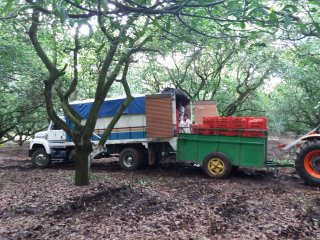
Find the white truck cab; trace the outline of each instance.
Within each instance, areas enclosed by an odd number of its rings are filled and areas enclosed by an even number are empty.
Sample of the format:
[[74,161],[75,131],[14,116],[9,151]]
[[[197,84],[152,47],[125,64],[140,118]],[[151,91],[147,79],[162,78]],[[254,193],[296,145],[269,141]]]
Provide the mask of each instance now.
[[66,132],[60,128],[60,127],[56,125],[51,121],[47,132],[47,140],[50,142],[65,142],[66,140]]
[[43,131],[36,133],[34,138],[30,142],[29,155],[32,159],[33,165],[40,168],[44,168],[49,165],[52,158],[61,159],[67,159],[68,155],[66,150],[68,145],[66,132],[60,128],[51,121],[47,131]]

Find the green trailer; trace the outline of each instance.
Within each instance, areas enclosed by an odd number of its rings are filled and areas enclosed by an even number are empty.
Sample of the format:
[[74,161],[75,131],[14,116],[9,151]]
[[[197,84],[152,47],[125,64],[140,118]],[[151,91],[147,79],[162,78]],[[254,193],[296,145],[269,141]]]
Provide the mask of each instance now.
[[176,160],[181,161],[188,161],[196,163],[202,166],[207,175],[214,178],[226,178],[231,174],[232,168],[239,167],[252,167],[256,168],[271,167],[291,167],[295,164],[276,164],[267,160],[267,131],[264,131],[264,137],[244,137],[239,134],[239,136],[204,135],[200,134],[179,134],[177,145]]

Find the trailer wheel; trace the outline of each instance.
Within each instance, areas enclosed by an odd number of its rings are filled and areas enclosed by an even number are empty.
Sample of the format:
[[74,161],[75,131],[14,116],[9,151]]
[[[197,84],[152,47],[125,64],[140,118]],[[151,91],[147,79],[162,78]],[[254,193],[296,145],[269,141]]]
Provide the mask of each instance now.
[[50,156],[46,153],[45,149],[38,149],[40,150],[36,150],[32,155],[31,160],[33,166],[37,168],[45,168],[49,166],[51,162]]
[[232,165],[227,157],[222,153],[212,153],[208,155],[207,155],[203,163],[203,168],[205,172],[209,177],[216,178],[227,178],[230,176],[232,169]]
[[308,185],[320,187],[320,142],[318,141],[309,141],[311,142],[306,142],[302,147],[299,153],[298,153],[295,165],[296,170],[300,176]]
[[140,150],[139,150],[135,148],[126,148],[122,150],[119,157],[119,163],[122,169],[125,170],[130,171],[138,169],[142,164],[143,162],[143,156]]

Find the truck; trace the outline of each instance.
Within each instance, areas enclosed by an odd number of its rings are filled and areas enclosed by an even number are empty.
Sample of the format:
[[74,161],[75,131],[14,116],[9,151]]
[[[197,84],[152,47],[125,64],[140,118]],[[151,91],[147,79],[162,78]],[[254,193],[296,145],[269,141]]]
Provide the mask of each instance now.
[[[170,91],[164,94],[144,95],[133,95],[133,100],[124,112],[112,131],[106,143],[105,151],[97,155],[97,158],[107,156],[118,153],[120,166],[125,170],[134,170],[144,165],[152,165],[164,153],[175,152],[177,145],[177,108],[178,102],[183,102],[187,111],[190,111],[190,101],[188,97],[184,95]],[[71,152],[75,146],[71,137],[63,130],[51,122],[47,131],[36,133],[34,138],[30,142],[29,155],[34,166],[38,168],[47,168],[53,160],[63,160],[67,161]],[[124,97],[106,99],[101,105],[94,131],[91,140],[93,144],[97,144],[102,134],[125,99]],[[78,112],[82,119],[82,123],[85,123],[94,100],[89,100],[71,102],[70,105]],[[70,126],[72,126],[71,121],[65,116],[60,117]]]
[[[96,156],[97,158],[109,156],[115,154],[119,156],[119,164],[123,170],[135,170],[143,166],[153,165],[167,156],[175,156],[175,160],[193,163],[200,165],[208,176],[214,178],[225,178],[229,177],[233,169],[239,167],[261,168],[270,167],[294,167],[292,163],[279,164],[267,159],[267,151],[268,133],[266,128],[258,129],[248,129],[241,126],[231,130],[223,126],[215,126],[194,124],[192,130],[185,133],[179,128],[177,107],[182,102],[189,116],[195,116],[195,119],[204,119],[215,112],[214,105],[203,102],[198,103],[199,108],[194,111],[190,100],[185,94],[175,91],[168,91],[160,94],[146,95],[134,95],[133,101],[126,109],[112,131],[106,143],[105,150]],[[47,131],[37,133],[30,142],[29,155],[34,166],[38,168],[47,168],[52,161],[59,160],[67,161],[74,145],[71,137],[51,122]],[[318,141],[320,134],[315,134],[305,138],[296,159],[295,166],[300,176],[309,184],[315,186],[320,186],[320,145]],[[119,107],[126,98],[120,97],[105,100],[101,106],[94,132],[91,140],[94,145],[99,141],[101,135],[106,128]],[[72,101],[71,106],[78,112],[84,124],[94,100]],[[72,124],[68,118],[63,117],[67,124]]]

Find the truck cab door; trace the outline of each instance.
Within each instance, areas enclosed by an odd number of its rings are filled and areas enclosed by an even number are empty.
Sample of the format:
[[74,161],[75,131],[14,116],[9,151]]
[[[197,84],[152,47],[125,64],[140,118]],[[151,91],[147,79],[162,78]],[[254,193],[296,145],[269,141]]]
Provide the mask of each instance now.
[[65,131],[60,128],[52,122],[51,122],[49,126],[48,133],[48,138],[47,136],[48,141],[66,141],[66,135]]

